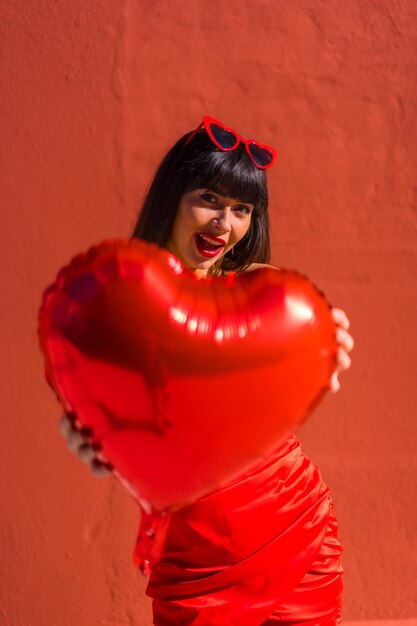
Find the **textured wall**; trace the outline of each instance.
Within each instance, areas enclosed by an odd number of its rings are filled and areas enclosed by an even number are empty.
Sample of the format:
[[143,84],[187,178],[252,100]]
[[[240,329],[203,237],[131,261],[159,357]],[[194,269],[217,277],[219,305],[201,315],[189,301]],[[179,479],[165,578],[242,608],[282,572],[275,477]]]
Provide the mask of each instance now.
[[0,248],[2,275],[1,339],[3,352],[0,499],[2,506],[0,622],[8,626],[144,626],[151,623],[149,600],[144,597],[145,582],[130,562],[139,518],[135,503],[116,481],[94,479],[83,464],[67,452],[56,427],[60,409],[45,383],[36,338],[36,318],[42,291],[68,259],[101,238],[128,235],[150,176],[169,145],[207,113],[279,149],[279,163],[269,172],[275,264],[303,270],[324,290],[331,302],[347,311],[356,343],[351,371],[341,376],[342,391],[326,400],[301,432],[305,451],[318,463],[333,493],[345,550],[345,618],[360,620],[415,618],[416,518],[416,402],[415,372],[417,295],[416,100],[417,12],[412,0],[292,0],[210,0],[71,0],[3,0],[1,7],[2,80],[0,129],[2,194]]

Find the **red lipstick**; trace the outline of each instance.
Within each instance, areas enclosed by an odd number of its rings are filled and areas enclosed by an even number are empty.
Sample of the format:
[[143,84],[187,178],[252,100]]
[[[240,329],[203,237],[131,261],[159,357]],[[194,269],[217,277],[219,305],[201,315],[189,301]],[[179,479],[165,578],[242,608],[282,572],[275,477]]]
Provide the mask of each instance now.
[[205,232],[195,234],[195,240],[197,248],[200,254],[208,258],[212,258],[218,255],[223,249],[226,244],[225,240]]
[[224,245],[226,244],[225,240],[221,238],[215,236],[209,233],[204,232],[200,232],[196,234],[202,235],[207,238],[213,240],[213,242],[215,242]]

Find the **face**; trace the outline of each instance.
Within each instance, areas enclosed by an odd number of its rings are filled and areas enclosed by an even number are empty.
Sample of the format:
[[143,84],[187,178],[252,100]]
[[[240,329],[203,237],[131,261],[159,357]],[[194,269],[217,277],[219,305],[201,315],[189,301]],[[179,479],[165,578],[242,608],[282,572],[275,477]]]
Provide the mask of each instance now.
[[184,266],[193,269],[201,276],[205,276],[209,268],[233,247],[247,232],[249,228],[254,205],[225,195],[219,189],[211,187],[198,189],[184,193],[180,200],[167,248],[174,255],[181,260]]

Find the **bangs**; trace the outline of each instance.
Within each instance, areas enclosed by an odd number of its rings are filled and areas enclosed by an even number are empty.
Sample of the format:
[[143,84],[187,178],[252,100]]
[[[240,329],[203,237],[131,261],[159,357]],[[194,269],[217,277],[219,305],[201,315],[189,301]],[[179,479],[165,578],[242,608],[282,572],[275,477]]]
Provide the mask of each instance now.
[[255,167],[243,146],[229,152],[213,149],[213,144],[209,144],[209,151],[202,150],[196,159],[195,153],[193,162],[183,163],[187,170],[187,190],[191,191],[198,188],[209,188],[218,190],[226,196],[248,203],[252,203],[255,207],[263,207],[267,204],[268,198],[265,172]]

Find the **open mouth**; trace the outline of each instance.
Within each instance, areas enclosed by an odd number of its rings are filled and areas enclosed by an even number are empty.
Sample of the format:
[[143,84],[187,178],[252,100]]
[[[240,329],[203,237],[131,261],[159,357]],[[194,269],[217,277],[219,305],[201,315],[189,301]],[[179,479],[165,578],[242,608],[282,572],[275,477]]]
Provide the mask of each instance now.
[[225,242],[217,241],[213,238],[207,236],[203,233],[197,233],[195,236],[196,245],[199,252],[204,256],[211,258],[217,255],[223,250],[225,246]]

